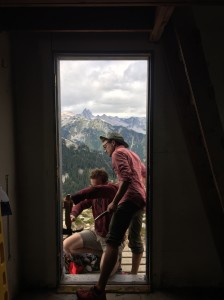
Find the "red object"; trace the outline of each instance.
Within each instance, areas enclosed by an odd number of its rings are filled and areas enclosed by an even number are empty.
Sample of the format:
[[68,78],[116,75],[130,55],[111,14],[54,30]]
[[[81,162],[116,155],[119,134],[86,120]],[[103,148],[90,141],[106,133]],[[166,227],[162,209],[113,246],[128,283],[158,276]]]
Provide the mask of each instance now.
[[83,266],[79,266],[74,263],[75,262],[70,262],[69,265],[69,274],[78,274],[82,272],[83,268]]

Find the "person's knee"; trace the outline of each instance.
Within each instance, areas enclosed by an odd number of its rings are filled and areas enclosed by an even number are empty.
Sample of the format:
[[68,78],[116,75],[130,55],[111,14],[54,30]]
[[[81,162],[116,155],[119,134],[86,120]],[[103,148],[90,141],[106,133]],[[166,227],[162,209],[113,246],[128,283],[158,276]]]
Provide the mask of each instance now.
[[84,247],[84,243],[82,237],[79,233],[75,233],[75,234],[67,238],[63,241],[63,250],[67,252],[70,252],[72,250],[79,249]]
[[66,253],[68,251],[69,247],[68,245],[70,244],[66,241],[66,238],[63,242],[63,249]]
[[142,242],[140,242],[138,243],[129,241],[128,246],[131,250],[131,252],[136,254],[140,254],[144,252],[144,247]]

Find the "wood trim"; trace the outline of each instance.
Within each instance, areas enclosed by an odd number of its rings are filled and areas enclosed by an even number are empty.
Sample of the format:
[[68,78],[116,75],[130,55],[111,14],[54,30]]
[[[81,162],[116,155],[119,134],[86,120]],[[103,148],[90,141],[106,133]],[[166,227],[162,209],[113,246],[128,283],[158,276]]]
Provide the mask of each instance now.
[[158,6],[156,9],[155,17],[155,21],[153,29],[150,36],[150,40],[155,42],[159,40],[164,30],[164,29],[168,22],[173,12],[174,8],[174,6]]
[[[107,285],[106,290],[107,293],[122,293],[126,294],[128,290],[128,293],[149,293],[150,291],[151,290],[149,285],[135,285],[132,284],[128,285]],[[94,283],[87,285],[79,285],[81,284],[75,285],[60,285],[57,289],[57,293],[66,294],[73,294],[77,291],[76,290],[80,288],[87,289],[92,287]]]
[[139,0],[69,0],[63,1],[65,0],[0,0],[0,6],[10,6],[14,7],[19,6],[147,6],[145,5],[152,6],[162,6],[167,5],[178,6],[182,6],[195,4],[200,5],[210,4],[215,5],[215,4],[219,5],[223,5],[223,0],[166,0],[143,0],[137,1]]
[[[110,278],[106,287],[106,292],[109,293],[119,292],[120,293],[127,293],[127,288],[129,293],[148,293],[150,290],[150,286],[146,280],[145,274],[137,275],[126,274],[124,275],[116,274]],[[98,281],[99,274],[78,274],[72,275],[65,275],[64,278],[58,287],[57,290],[58,293],[73,293],[79,288],[89,288],[93,286]]]

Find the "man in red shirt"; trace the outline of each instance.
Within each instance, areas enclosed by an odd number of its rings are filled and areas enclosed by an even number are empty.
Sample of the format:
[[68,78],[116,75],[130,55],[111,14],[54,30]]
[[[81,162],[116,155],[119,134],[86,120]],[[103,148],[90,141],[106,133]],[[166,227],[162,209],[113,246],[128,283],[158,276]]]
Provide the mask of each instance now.
[[[113,199],[118,189],[118,185],[108,182],[108,176],[107,172],[103,169],[93,169],[90,175],[91,186],[81,190],[75,194],[71,195],[71,199],[75,205],[72,207],[71,216],[71,221],[74,222],[77,217],[81,214],[84,209],[92,208],[92,211],[94,219],[103,212],[106,211],[109,204]],[[80,253],[87,253],[102,254],[101,263],[102,264],[104,258],[104,254],[106,247],[106,243],[105,239],[109,229],[109,225],[111,220],[112,214],[108,212],[106,215],[96,220],[94,225],[95,229],[94,230],[88,229],[82,231],[74,234],[67,238],[63,242],[63,249],[66,256],[70,257],[75,254]],[[118,259],[111,273],[111,275],[115,273],[119,266],[119,259]],[[119,255],[120,257],[123,249],[123,242],[119,248]]]
[[[113,132],[105,136],[100,136],[104,150],[112,159],[112,166],[117,176],[119,183],[119,187],[117,192],[112,201],[107,208],[108,212],[113,212],[113,216],[111,220],[109,231],[107,238],[107,245],[99,279],[95,286],[90,289],[78,289],[77,292],[78,299],[99,300],[106,300],[105,290],[110,274],[114,267],[117,261],[119,247],[122,242],[122,238],[137,214],[141,214],[146,204],[146,194],[145,187],[143,183],[143,178],[146,171],[138,155],[128,149],[128,145],[120,134],[115,132]],[[141,260],[141,252],[139,256]]]

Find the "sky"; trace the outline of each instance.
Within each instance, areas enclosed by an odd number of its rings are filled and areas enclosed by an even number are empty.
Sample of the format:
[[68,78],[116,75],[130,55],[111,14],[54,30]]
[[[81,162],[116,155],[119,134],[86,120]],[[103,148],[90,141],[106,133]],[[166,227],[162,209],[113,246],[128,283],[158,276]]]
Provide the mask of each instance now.
[[90,110],[93,115],[99,115],[106,114],[111,116],[126,117],[135,116],[142,117],[146,116],[147,82],[147,60],[60,60],[59,72],[60,82],[60,90],[61,112],[70,111],[74,113],[80,113],[86,108]]

